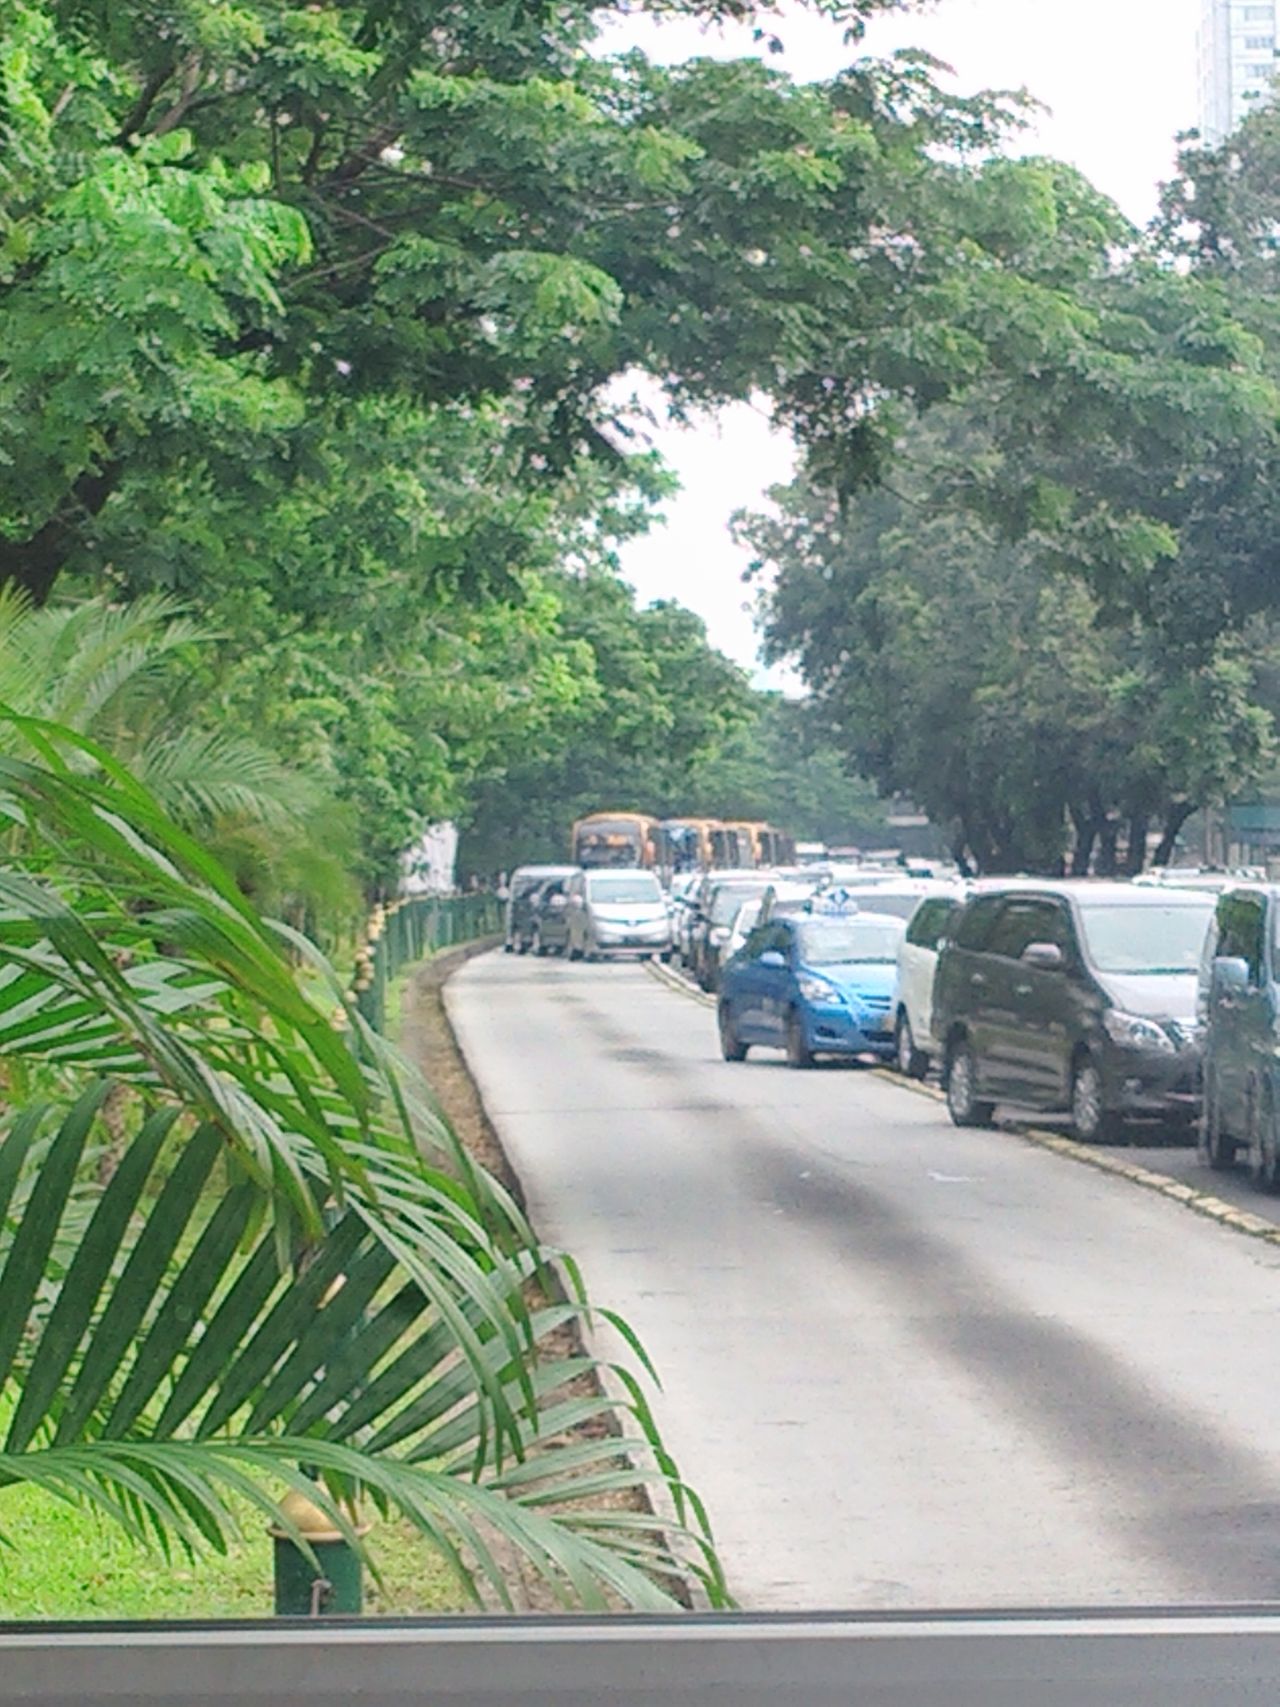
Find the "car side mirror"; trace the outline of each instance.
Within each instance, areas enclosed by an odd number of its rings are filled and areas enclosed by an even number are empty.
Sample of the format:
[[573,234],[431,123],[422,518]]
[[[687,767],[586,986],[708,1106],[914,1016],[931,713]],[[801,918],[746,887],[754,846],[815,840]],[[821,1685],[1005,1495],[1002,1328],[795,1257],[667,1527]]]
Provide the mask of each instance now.
[[1023,951],[1021,957],[1023,963],[1034,968],[1044,970],[1059,970],[1065,965],[1065,958],[1060,945],[1044,942],[1032,942]]
[[766,950],[760,955],[758,964],[763,968],[772,969],[785,969],[787,959],[779,950]]
[[1249,983],[1249,965],[1243,958],[1221,957],[1213,960],[1211,986],[1214,996],[1242,993],[1247,990]]

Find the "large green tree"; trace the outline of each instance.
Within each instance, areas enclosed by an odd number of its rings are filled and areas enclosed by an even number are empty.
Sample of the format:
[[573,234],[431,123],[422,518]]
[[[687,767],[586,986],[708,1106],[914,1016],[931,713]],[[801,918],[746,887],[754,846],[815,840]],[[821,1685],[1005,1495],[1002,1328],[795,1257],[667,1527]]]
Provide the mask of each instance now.
[[746,529],[762,558],[778,571],[767,628],[773,653],[795,659],[814,689],[815,712],[849,756],[886,792],[911,795],[952,835],[955,854],[981,871],[1060,870],[1143,868],[1150,831],[1160,830],[1159,859],[1169,859],[1182,826],[1198,807],[1220,801],[1257,776],[1272,751],[1272,717],[1254,703],[1254,672],[1239,639],[1225,635],[1191,668],[1160,632],[1136,617],[1107,621],[1097,596],[1043,541],[1010,542],[966,508],[934,508],[917,492],[880,492],[840,511],[821,490],[800,484],[784,495],[779,516],[752,518]]

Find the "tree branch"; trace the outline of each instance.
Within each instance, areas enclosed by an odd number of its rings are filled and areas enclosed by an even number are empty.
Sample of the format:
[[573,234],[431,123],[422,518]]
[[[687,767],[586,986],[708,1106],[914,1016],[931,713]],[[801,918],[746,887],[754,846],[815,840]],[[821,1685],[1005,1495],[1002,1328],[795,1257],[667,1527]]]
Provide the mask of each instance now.
[[156,123],[153,133],[157,137],[165,135],[176,127],[188,111],[200,87],[203,67],[198,55],[193,55],[187,62],[183,72],[181,93],[175,103]]
[[160,92],[173,74],[175,66],[170,60],[153,72],[144,85],[132,109],[123,122],[115,140],[122,146],[127,146],[132,138],[139,133],[145,123]]

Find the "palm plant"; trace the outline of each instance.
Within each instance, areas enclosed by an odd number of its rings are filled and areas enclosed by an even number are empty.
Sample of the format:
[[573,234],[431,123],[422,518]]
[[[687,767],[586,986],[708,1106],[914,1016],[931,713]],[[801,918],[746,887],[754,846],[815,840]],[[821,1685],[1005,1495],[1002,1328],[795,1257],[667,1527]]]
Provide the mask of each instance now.
[[[20,590],[0,586],[0,703],[26,715],[45,718],[83,734],[121,760],[173,819],[200,833],[234,861],[246,860],[256,892],[278,905],[294,894],[343,919],[358,908],[359,898],[340,853],[354,853],[354,831],[319,777],[286,763],[246,733],[204,720],[190,696],[192,665],[215,637],[163,595],[145,595],[123,606],[98,598],[35,608]],[[326,835],[318,840],[313,829],[322,818]]]
[[[0,1062],[55,1062],[83,1085],[71,1108],[11,1107],[0,1122],[0,1530],[6,1488],[25,1482],[92,1505],[135,1537],[194,1549],[226,1546],[229,1494],[245,1495],[279,1522],[279,1494],[313,1467],[330,1520],[354,1539],[348,1503],[357,1488],[381,1510],[398,1510],[437,1542],[473,1595],[510,1591],[494,1538],[527,1559],[569,1604],[668,1606],[673,1588],[697,1582],[716,1601],[724,1592],[702,1513],[665,1453],[632,1373],[621,1419],[642,1450],[626,1450],[588,1354],[547,1354],[547,1333],[591,1316],[580,1290],[546,1304],[547,1256],[500,1187],[470,1164],[415,1077],[343,1001],[339,979],[295,932],[259,918],[218,865],[109,754],[65,728],[7,713],[0,720],[0,807],[22,827],[20,860],[0,874]],[[128,1083],[138,1112],[109,1185],[87,1183],[106,1085]],[[334,1012],[307,1000],[280,948],[286,943],[328,981]],[[655,1486],[662,1515],[617,1496]]]

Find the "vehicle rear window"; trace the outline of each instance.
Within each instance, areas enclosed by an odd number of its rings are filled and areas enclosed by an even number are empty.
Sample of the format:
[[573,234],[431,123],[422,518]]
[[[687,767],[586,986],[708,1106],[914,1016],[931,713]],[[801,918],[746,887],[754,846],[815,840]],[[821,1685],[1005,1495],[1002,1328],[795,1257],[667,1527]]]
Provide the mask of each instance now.
[[1090,961],[1098,972],[1122,975],[1147,975],[1195,973],[1199,968],[1206,937],[1215,910],[1212,896],[1205,895],[1201,904],[1171,901],[1168,905],[1080,904],[1079,913],[1084,940]]
[[948,897],[938,897],[921,903],[911,919],[906,935],[906,940],[913,945],[932,949],[936,946],[958,906],[958,901]]
[[887,964],[896,962],[898,946],[903,936],[903,925],[895,920],[850,918],[806,921],[796,928],[801,961],[813,965],[829,965],[854,963]]
[[587,892],[591,900],[604,903],[630,904],[661,901],[661,890],[656,878],[646,874],[633,874],[627,876],[593,875],[587,879]]
[[986,896],[969,903],[963,910],[956,924],[953,939],[957,946],[966,949],[979,951],[985,948],[996,918],[1004,903],[1004,896]]
[[732,885],[718,889],[713,895],[709,915],[712,924],[725,926],[732,923],[739,909],[746,900],[763,897],[768,885],[763,883],[758,885]]

